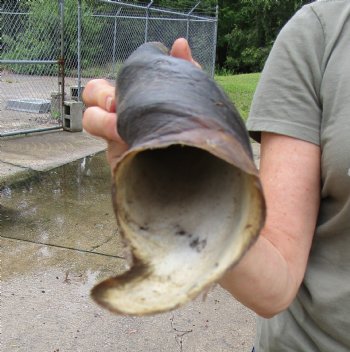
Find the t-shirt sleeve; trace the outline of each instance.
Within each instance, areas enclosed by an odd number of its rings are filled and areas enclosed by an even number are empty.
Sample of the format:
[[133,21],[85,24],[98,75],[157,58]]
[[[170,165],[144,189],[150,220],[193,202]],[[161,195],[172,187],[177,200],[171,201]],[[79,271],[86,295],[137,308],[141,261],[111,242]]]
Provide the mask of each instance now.
[[310,6],[305,6],[294,15],[281,31],[276,40],[267,60],[255,93],[249,117],[246,125],[252,138],[260,142],[260,132],[271,132],[286,135],[320,145],[320,131],[322,112],[320,94],[322,79],[322,62],[324,50],[324,36],[321,22]]

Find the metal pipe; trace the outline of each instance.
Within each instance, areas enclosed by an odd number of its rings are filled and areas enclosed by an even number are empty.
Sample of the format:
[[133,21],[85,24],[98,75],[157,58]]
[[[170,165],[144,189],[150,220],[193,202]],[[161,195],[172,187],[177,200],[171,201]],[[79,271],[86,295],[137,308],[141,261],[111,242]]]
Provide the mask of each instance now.
[[60,47],[59,66],[59,70],[58,81],[59,89],[61,92],[61,107],[60,111],[61,115],[61,123],[63,126],[64,107],[65,85],[65,64],[64,55],[65,57],[64,50],[64,0],[57,0],[59,1],[60,23]]
[[146,17],[145,34],[145,38],[144,42],[146,43],[148,40],[148,33],[149,17],[149,10],[153,3],[153,0],[151,0],[149,4],[147,5],[146,12]]
[[116,59],[116,54],[115,56],[116,51],[116,47],[117,29],[117,19],[122,9],[120,6],[117,11],[114,17],[114,26],[113,41],[113,45],[112,62],[112,76],[113,78],[115,73]]
[[112,77],[114,77],[115,67],[115,63],[116,57],[115,59],[116,44],[116,40],[117,22],[117,16],[114,16],[114,25],[113,40],[112,63]]
[[217,44],[217,36],[218,22],[218,18],[219,8],[217,4],[216,7],[216,13],[215,17],[216,19],[214,31],[214,39],[213,52],[212,65],[212,69],[211,76],[214,77],[215,71],[216,52]]
[[58,62],[58,60],[18,60],[4,59],[0,59],[0,63],[5,64],[57,64]]
[[5,137],[18,135],[31,134],[29,133],[44,132],[54,130],[62,129],[62,126],[54,126],[56,127],[52,127],[37,129],[31,129],[19,131],[15,131],[11,132],[0,133],[0,137]]
[[187,21],[186,36],[187,42],[189,39],[189,31],[190,21],[190,17],[195,9],[198,7],[201,2],[202,1],[198,1],[198,2],[187,14]]
[[9,15],[29,15],[32,13],[28,12],[12,12],[4,11],[0,11],[0,14]]
[[77,92],[78,96],[77,97],[79,103],[81,99],[81,15],[82,9],[81,4],[81,0],[78,0],[78,6],[77,27],[78,25],[77,32],[77,70],[78,75],[77,80],[78,78],[77,87]]
[[[182,22],[187,21],[187,18],[181,18],[183,19],[175,18],[171,18],[153,17],[149,17],[150,20],[165,21],[180,21],[178,22],[184,21]],[[144,16],[124,15],[122,16],[118,16],[118,18],[125,19],[137,19],[144,20],[148,17]],[[211,18],[207,18],[195,19],[191,18],[191,22],[216,22],[215,18]],[[101,15],[97,14],[94,14],[90,16],[93,17],[112,18],[116,17],[114,16],[116,15],[109,15],[105,14]]]
[[[127,3],[121,1],[103,0],[99,0],[99,1],[104,3],[117,5],[121,5],[125,7],[136,8],[140,9],[144,9],[145,8],[144,6],[135,4]],[[169,10],[161,9],[157,8],[153,8],[153,11],[163,13],[175,15],[180,16],[188,17],[188,13],[181,13]],[[204,16],[192,15],[193,14],[189,15],[194,18],[202,19],[206,19],[208,18]]]

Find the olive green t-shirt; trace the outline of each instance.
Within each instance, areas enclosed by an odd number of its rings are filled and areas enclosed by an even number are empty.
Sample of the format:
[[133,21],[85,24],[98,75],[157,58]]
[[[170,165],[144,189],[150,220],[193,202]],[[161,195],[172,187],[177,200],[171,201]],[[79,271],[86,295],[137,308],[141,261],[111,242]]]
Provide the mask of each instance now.
[[258,318],[258,328],[255,346],[256,352],[311,352],[315,351],[330,352],[350,352],[350,346],[350,0],[323,0],[304,6],[287,24],[280,33],[267,61],[255,94],[250,115],[247,124],[253,138],[259,140],[259,131],[267,131],[290,136],[320,145],[321,149],[321,201],[318,220],[305,276],[297,296],[289,308],[271,319]]

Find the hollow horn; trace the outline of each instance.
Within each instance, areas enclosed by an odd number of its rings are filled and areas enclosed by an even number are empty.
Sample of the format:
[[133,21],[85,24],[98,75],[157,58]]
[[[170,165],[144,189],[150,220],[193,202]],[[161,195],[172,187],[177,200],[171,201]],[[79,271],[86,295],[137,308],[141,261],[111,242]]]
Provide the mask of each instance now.
[[138,48],[126,61],[119,73],[117,81],[118,121],[118,132],[130,148],[119,159],[113,173],[113,203],[120,232],[132,255],[133,260],[129,271],[100,283],[92,291],[92,296],[96,302],[116,313],[136,315],[147,315],[174,309],[194,298],[201,292],[217,281],[227,270],[236,264],[256,239],[265,220],[265,203],[247,132],[237,110],[218,86],[207,74],[189,62],[170,56],[166,47],[159,43],[147,43]]

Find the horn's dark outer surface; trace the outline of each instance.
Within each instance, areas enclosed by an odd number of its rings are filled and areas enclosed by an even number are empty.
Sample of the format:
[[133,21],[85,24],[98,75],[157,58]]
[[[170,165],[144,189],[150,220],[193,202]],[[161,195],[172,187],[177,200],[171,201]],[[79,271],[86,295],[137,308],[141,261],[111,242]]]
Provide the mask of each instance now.
[[[236,109],[225,94],[207,74],[190,62],[169,56],[168,49],[160,43],[147,43],[138,48],[126,61],[119,73],[117,81],[117,97],[118,133],[130,148],[117,160],[113,173],[112,199],[121,235],[130,249],[133,260],[130,270],[118,276],[103,281],[92,289],[93,299],[106,308],[117,313],[136,315],[147,315],[174,309],[194,298],[201,292],[219,279],[227,269],[237,263],[257,237],[265,219],[265,203],[257,169],[254,162],[246,128]],[[184,228],[189,227],[188,240],[184,235],[186,231],[179,231],[179,225]],[[195,241],[207,247],[196,250]],[[199,167],[202,161],[206,161],[204,169]],[[197,185],[205,185],[196,193]],[[213,228],[207,233],[207,227],[212,224]],[[214,206],[217,192],[220,196]],[[143,161],[148,163],[145,169]],[[220,210],[215,213],[213,207]]]
[[251,149],[247,132],[238,112],[226,95],[206,73],[188,61],[169,56],[167,48],[160,43],[146,43],[138,48],[126,61],[119,74],[117,82],[118,92],[118,131],[123,140],[131,147],[170,134],[174,134],[201,128],[227,132],[237,140],[244,148],[247,154],[252,157]]

